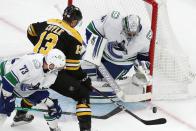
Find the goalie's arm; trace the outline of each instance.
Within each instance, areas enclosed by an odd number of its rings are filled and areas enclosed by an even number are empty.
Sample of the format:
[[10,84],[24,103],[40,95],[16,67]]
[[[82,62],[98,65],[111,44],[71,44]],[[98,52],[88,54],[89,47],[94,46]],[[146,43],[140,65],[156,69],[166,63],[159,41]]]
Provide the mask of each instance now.
[[150,64],[149,51],[149,47],[144,47],[139,53],[138,51],[136,62],[135,60],[135,64],[140,64],[138,65],[142,66],[143,69],[147,71],[148,69],[149,71]]
[[104,29],[104,25],[107,18],[107,15],[102,16],[101,18],[94,20],[90,22],[86,29],[86,34],[87,42],[93,32],[94,36],[95,35],[99,36],[103,38],[104,38],[105,34]]
[[142,53],[144,52],[140,53],[138,53],[137,56],[137,60],[142,61],[149,61],[149,53],[147,52]]
[[90,22],[86,29],[86,46],[85,44],[86,50],[84,51],[86,51],[84,56],[83,59],[98,66],[100,65],[100,63],[105,46],[107,43],[107,39],[105,39],[105,37],[104,26],[107,19],[108,15],[105,15],[97,19]]

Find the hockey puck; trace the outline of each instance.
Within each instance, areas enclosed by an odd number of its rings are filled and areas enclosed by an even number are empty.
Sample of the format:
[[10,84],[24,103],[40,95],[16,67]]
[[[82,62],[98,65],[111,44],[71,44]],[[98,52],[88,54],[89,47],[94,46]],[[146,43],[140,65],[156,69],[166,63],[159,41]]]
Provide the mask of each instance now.
[[156,113],[157,111],[157,107],[153,107],[152,109],[153,113]]

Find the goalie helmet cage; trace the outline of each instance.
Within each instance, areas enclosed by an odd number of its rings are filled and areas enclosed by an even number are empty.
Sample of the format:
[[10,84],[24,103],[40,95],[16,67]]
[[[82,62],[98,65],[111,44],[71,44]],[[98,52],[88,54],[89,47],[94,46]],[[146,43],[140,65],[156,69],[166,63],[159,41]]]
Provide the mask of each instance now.
[[190,97],[189,90],[188,86],[195,76],[195,73],[191,72],[191,69],[189,64],[188,57],[183,51],[178,42],[173,32],[170,24],[168,15],[167,11],[166,0],[157,0],[159,1],[151,0],[68,0],[68,5],[74,5],[78,6],[81,10],[83,14],[83,22],[81,27],[78,27],[79,32],[83,35],[85,34],[85,29],[89,22],[106,14],[110,11],[116,10],[120,12],[123,16],[133,13],[138,15],[141,17],[142,25],[147,23],[151,27],[152,33],[149,52],[150,58],[150,72],[153,77],[153,82],[152,86],[147,87],[147,92],[152,92],[153,96],[152,99],[156,100],[173,99],[182,99]]

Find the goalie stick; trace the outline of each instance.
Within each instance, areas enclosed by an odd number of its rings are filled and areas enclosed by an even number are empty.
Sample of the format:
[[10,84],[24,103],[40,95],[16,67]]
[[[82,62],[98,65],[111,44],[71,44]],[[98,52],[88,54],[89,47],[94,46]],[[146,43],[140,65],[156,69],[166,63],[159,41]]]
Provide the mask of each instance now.
[[101,95],[110,100],[110,101],[121,109],[129,114],[141,122],[146,125],[152,125],[165,124],[166,123],[166,119],[165,118],[161,118],[152,120],[145,120],[141,118],[132,112],[130,110],[126,109],[126,107],[122,105],[122,104],[118,102],[113,100],[113,99],[108,97],[108,96],[104,94],[100,91],[94,87],[92,87],[92,89]]
[[[107,119],[116,114],[122,111],[122,109],[118,107],[115,108],[111,111],[108,113],[104,115],[96,116],[98,115],[92,115],[92,118],[99,119]],[[46,112],[48,112],[48,110],[46,109],[30,108],[16,107],[15,108],[16,110],[31,111]],[[76,113],[72,112],[62,112],[63,115],[72,115],[76,116]]]

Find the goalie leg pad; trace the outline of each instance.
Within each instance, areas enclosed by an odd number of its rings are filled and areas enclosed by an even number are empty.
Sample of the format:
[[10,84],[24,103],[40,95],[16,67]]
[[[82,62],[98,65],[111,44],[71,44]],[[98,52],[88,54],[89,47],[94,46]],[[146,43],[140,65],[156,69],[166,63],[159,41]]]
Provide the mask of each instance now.
[[152,77],[150,75],[141,73],[135,73],[132,77],[132,83],[139,86],[148,86],[152,84]]
[[7,118],[7,115],[5,114],[1,114],[0,112],[0,127],[3,125]]
[[146,100],[151,99],[152,95],[151,93],[146,93],[146,85],[143,86],[135,84],[132,81],[132,77],[128,77],[125,79],[121,80],[117,80],[117,82],[119,86],[124,93],[124,94],[123,98],[124,102],[137,102]]
[[143,94],[145,89],[145,87],[144,86],[140,86],[135,84],[134,85],[131,77],[127,77],[126,79],[120,80],[116,80],[116,81],[121,89],[124,93],[124,94],[129,95]]

